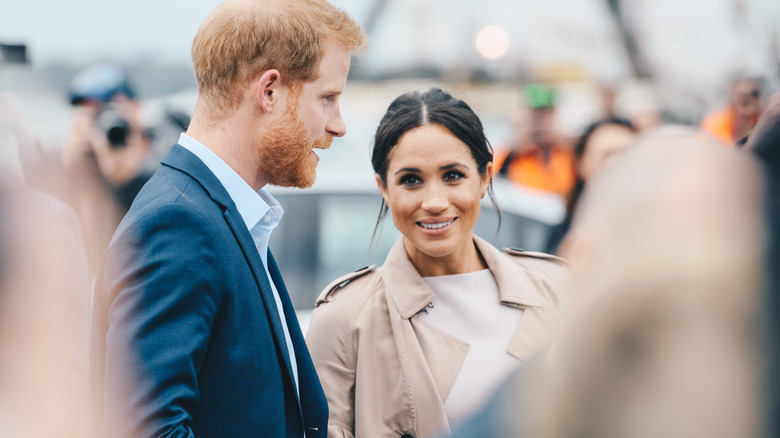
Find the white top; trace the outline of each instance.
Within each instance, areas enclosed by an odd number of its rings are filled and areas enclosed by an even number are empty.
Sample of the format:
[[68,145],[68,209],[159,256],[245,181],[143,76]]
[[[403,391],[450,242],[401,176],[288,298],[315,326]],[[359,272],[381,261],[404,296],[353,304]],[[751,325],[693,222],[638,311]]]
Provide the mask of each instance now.
[[278,201],[262,188],[256,191],[245,181],[226,163],[209,148],[186,134],[182,133],[178,142],[182,146],[197,156],[217,178],[226,190],[235,204],[250,233],[257,248],[270,283],[283,329],[292,368],[295,387],[298,392],[298,374],[296,357],[279,293],[270,275],[267,262],[268,244],[272,230],[279,224],[284,212]]
[[445,411],[451,427],[455,428],[477,412],[497,388],[521,363],[507,352],[507,348],[522,316],[522,310],[501,304],[497,284],[489,269],[463,274],[429,277],[422,278],[436,295],[431,307],[417,317],[436,328],[469,344],[469,349],[461,369],[444,403]]

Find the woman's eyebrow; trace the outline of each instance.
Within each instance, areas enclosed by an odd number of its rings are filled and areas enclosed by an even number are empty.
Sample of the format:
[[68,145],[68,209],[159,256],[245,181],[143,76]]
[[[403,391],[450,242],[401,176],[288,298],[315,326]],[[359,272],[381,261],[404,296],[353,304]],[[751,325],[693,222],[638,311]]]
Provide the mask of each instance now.
[[396,175],[403,172],[408,172],[419,173],[421,172],[420,169],[416,168],[406,167],[407,168],[402,168],[398,170],[393,174]]
[[[445,165],[439,167],[439,171],[449,170],[454,168],[461,167],[467,168],[468,166],[466,163],[456,162]],[[405,172],[419,173],[422,171],[418,168],[407,167],[397,170],[393,175]]]
[[458,167],[469,167],[464,163],[457,162],[445,165],[444,165],[439,168],[441,170],[447,170]]

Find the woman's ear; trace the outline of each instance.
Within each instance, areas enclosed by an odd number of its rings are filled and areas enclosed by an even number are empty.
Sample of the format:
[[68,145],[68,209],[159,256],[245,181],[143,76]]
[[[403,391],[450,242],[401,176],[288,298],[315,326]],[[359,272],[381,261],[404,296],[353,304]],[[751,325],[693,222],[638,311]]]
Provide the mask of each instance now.
[[493,173],[493,165],[492,161],[487,163],[486,168],[484,174],[480,177],[482,178],[481,185],[481,196],[483,199],[486,193],[489,188]]
[[386,186],[382,183],[382,180],[379,174],[375,174],[377,185],[384,199],[386,205],[389,205],[388,201],[387,190]]
[[264,72],[258,80],[258,85],[256,91],[256,96],[258,104],[264,112],[270,112],[275,104],[278,102],[281,85],[281,76],[278,70],[272,69]]

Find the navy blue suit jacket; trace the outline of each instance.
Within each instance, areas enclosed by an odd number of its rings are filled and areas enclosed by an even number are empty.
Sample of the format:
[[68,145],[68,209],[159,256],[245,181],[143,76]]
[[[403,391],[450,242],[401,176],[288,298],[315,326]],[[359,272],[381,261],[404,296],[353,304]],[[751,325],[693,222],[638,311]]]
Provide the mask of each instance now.
[[95,287],[91,375],[93,411],[102,424],[102,435],[113,437],[302,437],[305,429],[306,438],[326,437],[328,414],[327,403],[278,268],[269,252],[269,271],[281,297],[297,361],[301,402],[296,395],[287,348],[272,290],[255,244],[235,205],[220,182],[194,154],[175,144],[156,173],[139,193],[104,255]]

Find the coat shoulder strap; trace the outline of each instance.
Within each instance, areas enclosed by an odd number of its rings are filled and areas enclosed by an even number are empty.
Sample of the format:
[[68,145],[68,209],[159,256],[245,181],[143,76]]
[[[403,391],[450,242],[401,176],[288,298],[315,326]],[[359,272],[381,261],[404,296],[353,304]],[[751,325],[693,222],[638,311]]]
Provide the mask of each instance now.
[[527,257],[546,260],[556,262],[565,266],[568,266],[568,261],[565,259],[554,255],[541,252],[533,251],[528,251],[523,249],[515,248],[503,248],[504,252],[510,255],[518,257]]
[[320,305],[320,304],[328,302],[329,296],[336,291],[344,287],[352,281],[365,275],[375,270],[376,265],[370,265],[357,270],[351,273],[342,276],[338,278],[325,287],[317,299],[315,307]]

